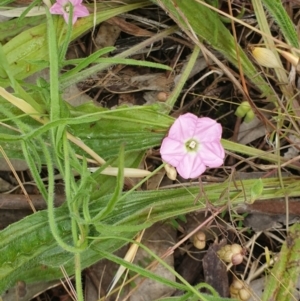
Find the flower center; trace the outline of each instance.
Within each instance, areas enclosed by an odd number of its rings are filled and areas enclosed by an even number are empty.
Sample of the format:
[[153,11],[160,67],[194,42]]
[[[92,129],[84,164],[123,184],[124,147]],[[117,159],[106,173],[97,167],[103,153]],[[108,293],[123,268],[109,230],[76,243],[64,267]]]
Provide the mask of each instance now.
[[198,141],[194,139],[192,139],[188,140],[185,144],[186,150],[189,152],[197,152],[199,146],[199,142]]
[[194,149],[196,146],[197,145],[195,141],[191,141],[189,144],[189,148],[192,149]]
[[70,3],[68,2],[64,7],[64,9],[66,13],[70,13]]

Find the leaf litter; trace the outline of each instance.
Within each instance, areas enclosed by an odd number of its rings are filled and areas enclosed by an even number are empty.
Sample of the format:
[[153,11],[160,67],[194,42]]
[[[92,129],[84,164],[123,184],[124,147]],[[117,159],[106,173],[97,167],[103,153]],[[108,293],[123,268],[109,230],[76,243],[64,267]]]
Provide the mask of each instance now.
[[[277,256],[285,256],[286,249],[280,252],[281,245],[286,248],[292,247],[297,237],[286,233],[286,216],[284,208],[280,213],[270,215],[267,211],[267,204],[262,204],[258,210],[251,210],[251,205],[246,205],[246,211],[229,207],[205,227],[206,245],[201,251],[194,247],[192,240],[188,240],[178,248],[168,258],[168,264],[181,274],[190,284],[195,285],[202,282],[209,284],[223,297],[229,297],[229,286],[235,277],[245,280],[245,286],[252,294],[251,300],[261,300],[266,278],[264,274],[271,269]],[[64,97],[74,106],[81,105],[92,101],[95,105],[113,110],[122,106],[146,105],[156,103],[164,103],[176,86],[178,80],[183,72],[193,47],[193,41],[179,28],[176,33],[164,39],[159,40],[137,53],[132,54],[131,58],[138,60],[149,60],[167,65],[173,68],[173,72],[157,70],[142,66],[129,66],[114,64],[108,70],[102,71],[68,88]],[[257,87],[248,81],[248,92],[254,101],[256,110],[261,112],[251,123],[241,122],[233,115],[237,105],[243,100],[243,96],[222,70],[217,74],[209,73],[211,69],[220,67],[202,54],[190,74],[179,99],[171,111],[171,115],[177,116],[186,112],[218,119],[224,126],[224,138],[228,139],[237,137],[237,142],[267,151],[273,151],[275,140],[273,133],[276,115],[275,106],[266,106]],[[171,27],[174,23],[165,11],[154,6],[132,12],[130,16],[124,14],[104,22],[95,30],[81,37],[71,44],[68,50],[68,59],[74,59],[84,57],[99,49],[110,46],[117,46],[112,55],[155,35],[157,25]],[[150,179],[142,189],[157,189],[175,187],[179,185],[199,185],[201,192],[201,184],[223,182],[229,172],[241,171],[250,174],[259,171],[254,177],[258,179],[268,177],[270,172],[277,174],[277,168],[270,171],[262,166],[267,164],[259,158],[246,159],[229,152],[226,165],[232,170],[210,170],[198,181],[192,183],[179,177],[177,182],[168,180],[162,171],[157,178]],[[158,237],[144,236],[145,242],[159,256],[183,237],[207,219],[217,209],[210,206],[208,198],[205,212],[190,214],[170,221],[173,226],[156,224],[153,231]],[[151,283],[141,278],[133,289],[129,284],[121,294],[120,300],[125,300],[126,296],[132,300],[153,300],[164,297],[184,295],[183,290],[168,290],[158,282]],[[93,267],[85,273],[87,295],[85,300],[95,300],[95,295],[88,296],[92,286],[98,298],[103,296],[110,282],[106,270],[111,268],[109,262],[106,268],[99,268],[100,273],[93,272]],[[230,244],[239,243],[247,250],[242,265],[234,266],[224,263],[216,254],[220,244],[225,241]],[[5,295],[3,300],[7,301],[18,292],[19,300],[30,300],[39,292],[52,287],[53,282],[25,286],[26,294],[22,293],[23,282],[20,282]],[[284,133],[280,133],[282,137],[279,147],[279,155],[288,156],[289,161],[298,155],[298,135],[289,136],[291,144],[285,139]],[[241,25],[236,24],[236,29],[243,47],[260,39],[257,33],[242,29]],[[255,16],[247,4],[243,8],[238,0],[232,4],[235,10],[243,15],[241,20],[245,22],[250,19],[256,24]],[[30,172],[18,168],[12,159],[13,165],[22,175],[26,190],[31,194],[39,193],[30,187],[34,185]],[[151,170],[160,164],[158,151],[154,148],[148,151],[145,162]],[[262,69],[262,73],[269,80],[277,94],[282,97],[272,71]],[[230,62],[210,48],[208,49],[227,65],[228,71],[238,78],[237,71]],[[2,186],[5,191],[11,190],[11,185],[16,185],[7,171],[2,171],[1,179],[9,178]],[[135,260],[146,266],[154,259],[139,250]],[[287,133],[290,128],[284,118],[278,131],[284,129]],[[289,222],[294,225],[296,216],[290,211]],[[275,259],[268,262],[266,255],[270,251]],[[269,226],[261,228],[255,218],[262,221]],[[270,294],[276,301],[275,291],[280,290],[275,286]],[[164,270],[162,277],[175,277]],[[297,290],[299,285],[295,276],[293,288]],[[290,298],[300,298],[291,289]],[[275,32],[280,29],[273,22],[271,27]],[[42,298],[49,294],[58,293],[51,288]],[[57,191],[64,184],[57,179]],[[220,8],[224,9],[226,3],[220,0]],[[63,292],[58,292],[59,297],[68,296]],[[15,220],[8,220],[4,228]],[[243,181],[243,176],[234,181]],[[167,98],[160,98],[162,92]],[[21,194],[18,190],[11,194]],[[202,80],[193,85],[200,77]],[[30,1],[23,1],[27,6]],[[212,291],[201,289],[207,293]],[[14,3],[20,5],[20,0]],[[284,203],[283,198],[278,201]],[[294,255],[290,254],[288,260]],[[279,278],[284,276],[277,274]]]

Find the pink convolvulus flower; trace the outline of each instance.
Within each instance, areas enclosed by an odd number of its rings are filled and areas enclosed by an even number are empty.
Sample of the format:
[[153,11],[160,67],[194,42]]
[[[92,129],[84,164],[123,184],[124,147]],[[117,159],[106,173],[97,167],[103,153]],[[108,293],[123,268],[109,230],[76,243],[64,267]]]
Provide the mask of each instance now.
[[171,127],[167,136],[164,138],[160,149],[162,160],[175,167],[180,175],[185,179],[198,177],[209,167],[215,168],[220,166],[223,164],[225,155],[224,149],[220,141],[222,133],[222,126],[214,120],[208,117],[198,118],[197,116],[190,113],[186,113],[178,118]]
[[55,14],[63,15],[64,19],[68,25],[70,9],[70,5],[73,5],[73,11],[72,24],[76,24],[75,23],[79,17],[84,17],[89,15],[89,12],[87,8],[83,5],[82,4],[82,0],[57,0],[57,1],[50,9],[50,13]]

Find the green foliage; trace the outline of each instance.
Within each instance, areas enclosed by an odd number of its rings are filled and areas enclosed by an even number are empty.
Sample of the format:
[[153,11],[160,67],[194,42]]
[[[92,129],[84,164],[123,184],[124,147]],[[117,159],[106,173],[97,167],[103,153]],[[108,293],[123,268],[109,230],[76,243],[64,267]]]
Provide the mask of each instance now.
[[262,0],[262,2],[267,9],[271,14],[275,20],[283,34],[289,45],[294,47],[298,49],[299,47],[299,41],[297,33],[290,17],[285,9],[282,4],[282,1],[278,0]]
[[[189,292],[179,297],[171,297],[161,298],[156,301],[198,301],[199,299],[199,297],[198,296],[194,296]],[[208,294],[203,294],[202,297],[203,299],[201,300],[214,301],[233,301],[237,299],[228,298],[224,298],[216,296],[206,295]],[[197,286],[196,288],[198,288]]]
[[[205,184],[202,197],[197,198],[199,187],[195,187],[154,191],[123,191],[125,168],[138,168],[147,149],[158,146],[174,119],[165,114],[166,107],[158,105],[139,107],[120,107],[114,110],[99,108],[90,103],[74,108],[64,102],[60,93],[70,85],[114,64],[127,64],[169,69],[162,65],[125,58],[135,51],[112,58],[102,57],[113,49],[104,48],[86,58],[66,61],[65,54],[69,43],[97,24],[123,12],[149,5],[149,1],[125,1],[124,6],[118,3],[100,4],[95,15],[80,19],[73,28],[67,26],[61,17],[47,14],[47,18],[35,17],[12,20],[0,25],[1,42],[5,43],[6,39],[14,37],[0,48],[0,86],[13,88],[14,94],[34,108],[41,119],[41,123],[0,97],[0,121],[7,126],[0,126],[0,137],[1,145],[11,158],[25,159],[38,188],[48,206],[47,210],[33,214],[10,226],[0,232],[0,294],[20,280],[31,282],[62,278],[60,266],[64,266],[68,274],[76,274],[76,284],[81,275],[77,262],[83,269],[104,257],[125,266],[135,272],[186,292],[183,296],[160,300],[229,300],[220,298],[209,288],[214,296],[202,295],[197,290],[205,284],[192,287],[181,279],[182,283],[169,281],[111,254],[132,239],[138,231],[148,228],[154,223],[165,219],[178,217],[183,220],[186,213],[205,209],[207,198],[215,206],[221,206],[228,203],[232,206],[243,203],[247,200],[266,199],[276,196],[298,196],[300,192],[297,177],[291,177],[280,180],[276,178]],[[175,1],[158,1],[185,31],[192,29],[200,40],[204,40],[221,53],[237,68],[239,58],[243,71],[264,94],[274,95],[269,86],[260,76],[244,52],[236,43],[216,12],[193,0]],[[226,150],[274,162],[286,163],[284,158],[253,148],[222,140]],[[270,1],[264,0],[265,4],[270,10],[281,27],[286,38],[295,48],[298,44],[293,29],[277,0],[273,8]],[[96,173],[89,173],[86,150],[70,141],[71,134],[107,161]],[[57,170],[62,177],[65,185],[65,204],[59,208],[54,209],[55,185],[55,175]],[[50,67],[50,81],[39,79],[36,85],[29,85],[22,82],[29,76],[46,67]],[[170,104],[173,105],[201,49],[196,46],[188,66]],[[106,176],[100,173],[108,166],[118,167],[117,177]],[[41,178],[40,173],[43,166],[47,167],[48,177],[47,186]],[[71,66],[70,70],[59,76],[62,67]],[[291,161],[287,166],[299,170],[299,166]],[[165,265],[156,255],[147,250],[149,254]],[[11,31],[4,33],[5,23]],[[296,260],[292,252],[288,258]]]
[[[95,149],[106,159],[114,157],[118,154],[120,145],[125,142],[125,152],[140,151],[145,150],[154,146],[158,145],[164,136],[173,119],[159,112],[160,106],[128,107],[124,107],[114,110],[110,110],[97,108],[91,103],[78,108],[72,108],[71,115],[69,118],[62,118],[58,121],[53,121],[41,126],[35,121],[23,115],[19,110],[13,109],[12,105],[0,100],[6,110],[5,112],[16,113],[10,117],[10,124],[14,124],[20,121],[19,126],[23,133],[21,135],[8,128],[4,127],[0,127],[0,138],[3,142],[3,148],[9,151],[11,158],[24,158],[21,149],[20,145],[17,141],[23,140],[32,141],[36,137],[43,134],[59,125],[68,127],[69,132],[75,135],[93,149]],[[42,162],[44,162],[39,144],[36,144],[36,150],[40,155]],[[8,117],[0,113],[0,120],[7,120]],[[83,154],[83,151],[76,147],[74,148],[79,154]],[[30,131],[26,130],[25,125],[30,126]],[[49,138],[45,137],[45,142],[49,142]],[[91,109],[95,113],[88,113]]]
[[296,223],[290,229],[286,240],[283,244],[279,256],[274,265],[269,276],[268,275],[263,295],[261,300],[263,301],[270,300],[287,301],[293,299],[293,294],[296,290],[296,284],[299,277],[299,266],[297,263],[299,259],[300,238],[299,235],[300,225]]
[[[38,71],[46,68],[46,64],[40,64],[41,61],[47,62],[49,54],[47,46],[47,25],[45,17],[44,21],[38,25],[23,32],[13,38],[3,46],[4,53],[11,69],[12,74],[17,80],[21,80]],[[71,42],[95,25],[121,13],[144,6],[148,2],[139,1],[141,2],[127,1],[130,3],[121,6],[111,5],[106,5],[99,7],[99,12],[88,17],[79,19],[73,29],[71,35]],[[67,30],[67,26],[63,18],[55,17],[55,23],[54,21],[55,31],[59,37],[58,42],[58,47],[62,46],[66,37]],[[10,81],[6,78],[0,77],[0,86],[5,87],[10,86]],[[0,60],[0,66],[1,64],[1,55]],[[94,19],[96,22],[94,25]]]
[[34,27],[41,23],[45,18],[44,16],[33,16],[35,17],[31,17],[21,20],[18,18],[12,19],[5,22],[0,23],[0,41],[1,43],[5,43],[9,38],[16,36],[27,29]]
[[[89,227],[88,238],[88,245],[81,255],[83,268],[90,265],[103,257],[106,252],[111,253],[121,247],[126,241],[108,237],[109,229],[119,225],[120,232],[117,237],[130,239],[134,237],[138,229],[146,228],[156,222],[205,208],[206,204],[206,196],[214,206],[220,206],[229,201],[233,206],[239,203],[244,203],[245,198],[249,200],[254,180],[246,180],[242,182],[215,184],[209,184],[204,187],[204,196],[195,202],[196,197],[199,191],[198,187],[189,188],[188,194],[186,188],[139,192],[123,193],[112,212],[101,220],[100,234],[94,227]],[[0,232],[0,253],[6,255],[0,256],[0,294],[4,292],[7,288],[18,280],[24,280],[29,283],[37,281],[61,278],[61,272],[58,266],[63,263],[69,274],[74,274],[73,254],[66,251],[58,245],[52,235],[48,221],[48,211],[40,211],[8,227]],[[92,219],[103,209],[104,209],[112,198],[112,194],[103,193],[96,190],[97,184],[113,187],[115,179],[92,174],[93,184],[89,192],[89,213]],[[275,194],[279,197],[289,192],[290,196],[299,195],[298,179],[283,179],[285,189],[279,189],[280,181],[274,178],[263,179],[264,191],[259,199],[269,199]],[[72,243],[72,233],[69,213],[67,203],[54,211],[59,236],[67,243]],[[152,214],[148,217],[150,209]],[[124,231],[120,230],[124,225]]]
[[243,50],[237,43],[230,32],[223,23],[220,17],[216,12],[204,5],[204,1],[187,0],[183,1],[176,1],[176,5],[174,0],[162,0],[158,1],[154,0],[152,1],[163,7],[181,28],[187,32],[188,32],[190,37],[194,35],[190,32],[192,30],[200,40],[208,43],[216,50],[223,54],[225,58],[229,60],[236,68],[239,68],[239,61],[245,75],[255,84],[257,88],[261,90],[265,96],[267,95],[271,100],[274,95],[274,93],[267,82],[259,75],[256,69]]
[[251,188],[251,198],[248,202],[251,204],[254,203],[255,200],[259,199],[259,198],[262,194],[264,187],[263,188],[263,183],[261,178],[260,178],[256,180]]

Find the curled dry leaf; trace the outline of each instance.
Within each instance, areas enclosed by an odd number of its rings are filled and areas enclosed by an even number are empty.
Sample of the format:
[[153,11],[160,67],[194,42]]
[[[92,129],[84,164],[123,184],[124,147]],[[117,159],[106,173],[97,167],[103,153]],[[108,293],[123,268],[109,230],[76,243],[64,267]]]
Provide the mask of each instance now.
[[205,282],[213,287],[218,293],[222,297],[229,297],[230,293],[229,290],[229,286],[228,275],[226,267],[223,262],[219,259],[217,255],[217,251],[224,246],[225,240],[218,243],[216,242],[210,245],[203,259],[203,266],[204,278]]

